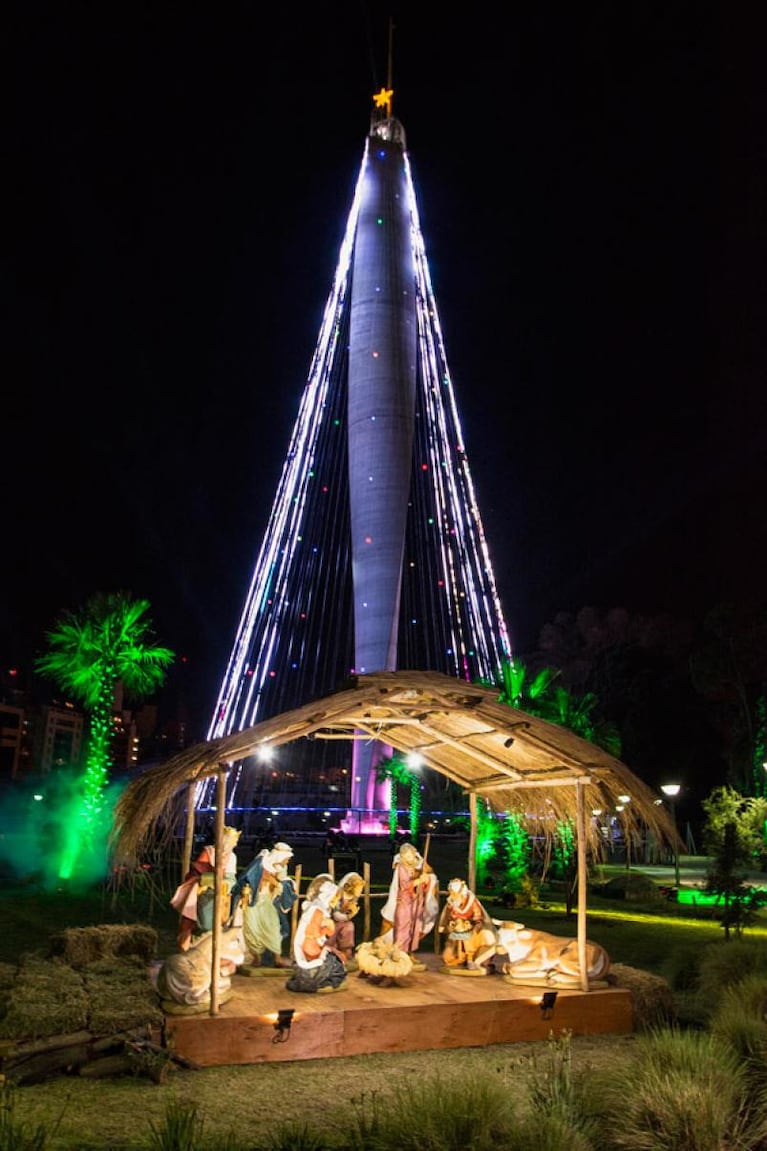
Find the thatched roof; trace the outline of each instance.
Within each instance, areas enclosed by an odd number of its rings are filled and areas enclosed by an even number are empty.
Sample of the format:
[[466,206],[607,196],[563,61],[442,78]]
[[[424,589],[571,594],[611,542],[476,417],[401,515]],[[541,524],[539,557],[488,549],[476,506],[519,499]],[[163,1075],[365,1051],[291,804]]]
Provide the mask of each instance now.
[[[351,687],[228,736],[197,745],[150,769],[128,785],[116,805],[112,844],[118,859],[136,858],[161,829],[175,822],[186,800],[189,787],[264,749],[303,739],[375,739],[403,753],[419,753],[425,764],[471,793],[485,798],[493,810],[520,814],[535,834],[549,835],[561,820],[576,820],[577,790],[582,786],[585,811],[613,812],[625,794],[631,797],[621,816],[630,834],[645,826],[660,843],[674,844],[677,835],[668,813],[658,803],[658,796],[623,763],[568,730],[501,703],[495,688],[475,686],[435,672],[400,671],[357,676]],[[598,855],[605,844],[595,821],[588,819],[589,848]]]

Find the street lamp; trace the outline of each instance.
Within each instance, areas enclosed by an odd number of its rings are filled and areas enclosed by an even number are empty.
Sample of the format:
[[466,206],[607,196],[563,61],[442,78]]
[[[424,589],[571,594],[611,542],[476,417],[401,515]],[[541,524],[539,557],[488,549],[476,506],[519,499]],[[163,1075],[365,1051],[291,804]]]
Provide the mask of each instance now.
[[[678,834],[676,815],[676,799],[680,791],[680,785],[673,783],[660,786],[662,791],[669,801],[675,833]],[[675,884],[678,889],[680,885],[679,855],[676,839],[674,845],[674,857]]]

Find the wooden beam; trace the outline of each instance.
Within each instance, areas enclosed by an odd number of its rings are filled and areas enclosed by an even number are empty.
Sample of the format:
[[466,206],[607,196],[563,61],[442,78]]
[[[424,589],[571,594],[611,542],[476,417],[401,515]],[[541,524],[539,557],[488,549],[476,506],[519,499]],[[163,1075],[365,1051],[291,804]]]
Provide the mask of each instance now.
[[[485,752],[474,747],[467,741],[471,736],[455,739],[425,725],[419,725],[419,730],[429,735],[435,742],[439,741],[442,745],[454,748],[471,759],[486,765],[495,772],[504,766],[496,757],[489,755]],[[474,732],[473,735],[486,735],[488,732]],[[413,750],[421,750],[416,746]]]
[[[339,738],[367,738],[397,746],[398,750],[411,751],[424,755],[423,749],[439,744],[455,748],[470,759],[480,762],[492,769],[498,770],[499,765],[498,760],[461,739],[452,738],[426,724],[416,721],[408,717],[395,717],[371,720],[370,717],[361,716],[357,717],[345,717],[343,722],[354,728],[354,735],[343,733],[338,735],[316,732],[314,738],[326,739]],[[430,744],[422,744],[416,739],[405,748],[398,745],[395,738],[390,737],[389,732],[402,727],[410,728],[419,735],[425,734],[430,737]],[[495,729],[491,727],[487,730],[473,732],[471,736],[465,737],[492,735]]]
[[351,729],[347,731],[332,731],[330,732],[318,731],[312,733],[307,737],[313,740],[338,741],[359,741],[370,742],[370,735],[367,730],[363,731]]
[[592,783],[593,779],[589,776],[576,776],[564,779],[560,776],[551,778],[541,778],[534,780],[528,778],[516,780],[510,777],[506,780],[488,783],[480,782],[469,785],[466,789],[478,794],[507,788],[511,790],[570,787],[577,783]]
[[[388,730],[381,731],[379,727],[362,728],[358,724],[354,732],[316,732],[311,738],[326,740],[353,740],[369,742],[371,738],[390,745],[396,750],[405,754],[414,753],[420,755],[424,760],[424,764],[464,788],[469,787],[469,781],[465,775],[460,775],[430,758],[430,752],[447,744],[462,752],[466,750],[460,742],[441,738],[438,733],[434,733],[433,740],[426,745],[416,741],[408,742],[397,739],[396,728],[415,728],[410,721],[390,725],[395,729],[393,734]],[[471,749],[471,756],[466,758],[480,758],[488,766],[498,766],[494,761]]]
[[495,774],[491,776],[486,776],[467,784],[467,788],[472,790],[477,793],[492,790],[496,788],[507,788],[511,786],[516,782],[521,781],[521,777],[517,775]]
[[527,745],[533,748],[539,748],[544,750],[550,754],[556,759],[562,762],[562,766],[568,766],[582,768],[582,762],[575,756],[570,756],[552,741],[548,740],[541,736],[536,732],[528,730],[524,737],[517,737],[523,745]]

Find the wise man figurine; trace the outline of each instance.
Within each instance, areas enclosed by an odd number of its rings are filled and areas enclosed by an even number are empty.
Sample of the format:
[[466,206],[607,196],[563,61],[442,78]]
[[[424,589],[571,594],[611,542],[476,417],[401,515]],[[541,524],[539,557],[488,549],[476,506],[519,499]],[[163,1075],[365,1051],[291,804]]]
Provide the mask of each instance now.
[[[216,870],[215,845],[209,842],[192,863],[190,869],[170,900],[170,905],[181,914],[177,938],[179,950],[186,951],[190,947],[194,934],[212,930],[213,926],[214,879]],[[236,881],[237,861],[235,849],[240,837],[240,830],[227,826],[223,830],[222,852],[223,856],[224,889],[222,902],[222,921],[226,922],[230,916],[230,893]]]

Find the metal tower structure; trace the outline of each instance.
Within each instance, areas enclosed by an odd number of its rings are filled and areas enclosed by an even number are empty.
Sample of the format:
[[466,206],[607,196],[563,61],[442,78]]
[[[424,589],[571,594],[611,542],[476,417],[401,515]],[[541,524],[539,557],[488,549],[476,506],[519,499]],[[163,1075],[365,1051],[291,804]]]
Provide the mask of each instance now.
[[[378,92],[334,278],[289,447],[207,736],[220,737],[335,691],[357,673],[411,669],[437,671],[469,681],[496,680],[502,661],[510,657],[508,634],[476,498],[428,268],[404,129],[391,112],[392,89]],[[354,741],[348,748],[351,780],[350,813],[356,830],[381,830],[381,813],[388,809],[388,783],[379,783],[377,765],[392,749],[374,742]],[[243,761],[230,771],[228,805],[247,806],[255,765]]]

